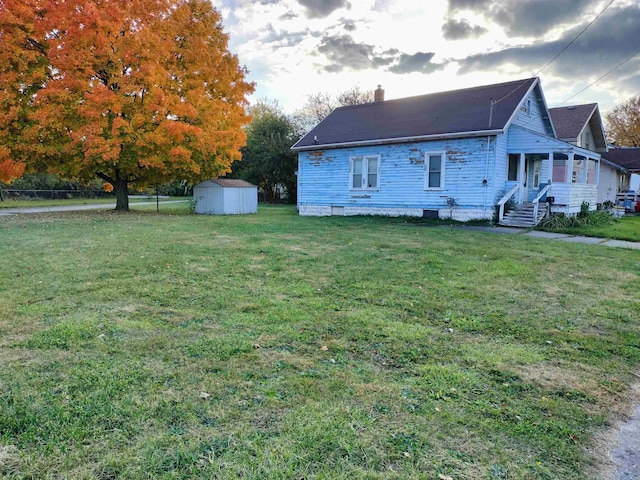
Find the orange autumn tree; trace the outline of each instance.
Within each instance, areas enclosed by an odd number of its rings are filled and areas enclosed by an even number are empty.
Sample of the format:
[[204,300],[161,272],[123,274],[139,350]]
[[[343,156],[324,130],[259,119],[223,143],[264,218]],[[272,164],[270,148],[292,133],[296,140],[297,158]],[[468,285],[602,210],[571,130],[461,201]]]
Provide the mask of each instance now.
[[112,185],[117,197],[116,210],[128,210],[128,189],[132,184],[138,188],[178,178],[194,181],[218,176],[229,171],[229,165],[240,157],[239,148],[246,142],[242,126],[250,121],[245,112],[246,98],[254,86],[245,80],[246,72],[228,50],[228,36],[222,31],[221,16],[208,0],[0,0],[0,143],[7,151],[0,153],[0,160],[27,167],[27,171],[47,171],[82,181],[97,177]]

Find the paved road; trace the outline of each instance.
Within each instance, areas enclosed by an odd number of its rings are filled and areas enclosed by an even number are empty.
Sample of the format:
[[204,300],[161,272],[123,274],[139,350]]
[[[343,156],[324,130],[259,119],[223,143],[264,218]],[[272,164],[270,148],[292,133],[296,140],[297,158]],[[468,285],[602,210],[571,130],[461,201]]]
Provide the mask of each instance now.
[[[10,208],[6,209],[0,208],[0,216],[14,215],[19,214],[41,213],[62,212],[75,211],[115,209],[115,203],[111,204],[70,205],[64,206],[38,207]],[[147,202],[131,202],[129,206],[133,207],[139,205],[155,205],[156,201],[149,201]],[[171,200],[160,202],[160,205],[185,202],[187,200]]]

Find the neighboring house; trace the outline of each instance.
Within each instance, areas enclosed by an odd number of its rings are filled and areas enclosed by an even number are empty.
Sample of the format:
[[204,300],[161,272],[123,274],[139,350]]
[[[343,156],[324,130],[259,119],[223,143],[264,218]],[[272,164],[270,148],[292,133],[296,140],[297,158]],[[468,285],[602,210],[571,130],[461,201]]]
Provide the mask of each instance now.
[[557,137],[562,140],[586,149],[602,153],[598,186],[597,203],[601,204],[607,201],[615,202],[618,193],[628,189],[629,183],[629,172],[622,166],[608,159],[606,154],[608,150],[601,116],[597,103],[578,105],[548,109],[555,128]]
[[368,104],[337,108],[291,148],[298,153],[298,207],[301,215],[380,215],[435,216],[460,220],[491,219],[498,209],[501,222],[512,223],[502,217],[504,204],[514,203],[526,212],[523,224],[535,224],[546,210],[545,198],[551,201],[552,212],[571,214],[579,212],[582,202],[588,202],[592,209],[596,207],[600,154],[557,139],[538,77],[524,80],[387,101],[377,92],[379,101]]
[[619,190],[621,192],[628,190],[633,190],[637,194],[640,189],[640,147],[609,147],[608,153],[602,154],[605,159],[618,165],[626,169],[631,178],[628,178],[626,185],[622,185]]
[[256,186],[244,180],[232,179],[214,179],[205,181],[193,187],[193,192],[195,208],[195,213],[200,214],[223,215],[232,214],[246,214],[257,213],[258,195]]

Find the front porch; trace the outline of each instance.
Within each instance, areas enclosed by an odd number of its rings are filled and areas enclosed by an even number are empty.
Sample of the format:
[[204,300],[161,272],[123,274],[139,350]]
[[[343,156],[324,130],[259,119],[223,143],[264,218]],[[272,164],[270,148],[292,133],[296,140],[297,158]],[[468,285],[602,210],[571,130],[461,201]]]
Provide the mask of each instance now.
[[[550,137],[516,127],[510,129],[507,149],[508,157],[507,180],[505,184],[505,194],[497,204],[500,208],[499,221],[503,219],[504,205],[508,202],[519,204],[532,203],[536,214],[540,211],[540,204],[549,205],[550,212],[571,215],[579,213],[583,203],[588,203],[590,210],[595,210],[597,201],[597,190],[600,167],[600,154]],[[537,223],[540,220],[536,217],[531,219]]]

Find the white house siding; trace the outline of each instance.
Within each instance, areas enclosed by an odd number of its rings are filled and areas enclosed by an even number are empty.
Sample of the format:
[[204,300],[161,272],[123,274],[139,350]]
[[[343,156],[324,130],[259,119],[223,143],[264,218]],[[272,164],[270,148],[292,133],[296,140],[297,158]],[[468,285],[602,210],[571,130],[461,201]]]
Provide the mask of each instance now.
[[589,210],[596,210],[597,196],[598,194],[596,185],[588,184],[581,184],[553,183],[548,195],[555,197],[556,203],[551,206],[551,211],[555,213],[562,213],[566,215],[573,215],[579,213],[583,202],[589,203]]
[[548,131],[542,116],[542,112],[536,99],[536,88],[525,99],[523,104],[525,104],[529,101],[531,107],[529,112],[527,113],[518,108],[517,112],[512,124],[523,127],[529,130],[547,135],[552,133]]
[[619,175],[618,170],[602,162],[600,168],[597,203],[603,203],[607,201],[615,202],[619,181]]
[[[424,210],[437,210],[441,218],[450,218],[464,220],[493,217],[494,193],[495,186],[492,179],[495,155],[495,142],[492,136],[491,147],[487,152],[487,137],[398,144],[299,152],[298,191],[300,215],[354,215],[358,214],[423,216]],[[378,190],[350,190],[350,156],[380,155],[380,167],[379,186]],[[445,166],[444,189],[425,190],[425,152],[445,152]],[[446,198],[453,198],[457,205],[450,209]],[[484,179],[488,180],[487,185],[483,184]]]
[[577,146],[591,150],[596,151],[594,136],[590,125],[588,123],[582,131],[578,138]]

